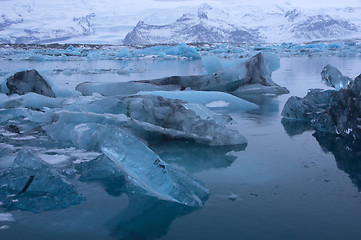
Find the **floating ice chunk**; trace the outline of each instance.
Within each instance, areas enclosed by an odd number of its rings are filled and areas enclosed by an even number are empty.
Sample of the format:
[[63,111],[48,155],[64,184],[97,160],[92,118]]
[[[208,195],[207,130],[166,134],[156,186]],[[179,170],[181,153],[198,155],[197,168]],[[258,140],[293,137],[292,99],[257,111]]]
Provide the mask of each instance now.
[[[81,123],[97,123],[107,125],[112,125],[123,126],[130,120],[123,114],[101,114],[90,112],[73,112],[65,110],[60,111],[55,112],[51,111],[46,112],[41,121],[45,124],[48,123],[48,125],[44,125],[43,128],[46,132],[48,136],[55,140],[66,141],[70,141],[70,134],[73,128],[77,125]],[[36,115],[35,118],[39,118]]]
[[121,49],[117,52],[116,56],[120,58],[127,58],[131,57],[131,54],[130,54],[128,49],[127,48],[123,48]]
[[[233,93],[236,95],[245,94],[271,94],[278,95],[290,92],[285,88],[280,86],[273,82],[271,76],[272,72],[279,68],[279,59],[271,54],[261,52],[248,60],[233,67],[225,69],[222,71],[210,74],[191,76],[174,76],[161,78],[157,79],[136,81],[119,83],[82,83],[75,88],[84,95],[90,95],[96,92],[106,95],[124,95],[135,94],[140,91],[158,91],[181,90],[190,89],[200,91],[217,91]],[[247,91],[247,88],[242,88],[243,86],[256,85],[258,89],[263,88],[255,92],[253,89]],[[241,88],[237,93],[237,88]]]
[[331,97],[336,94],[336,91],[332,90],[310,89],[306,96],[303,98],[293,96],[289,98],[284,107],[281,114],[284,117],[289,119],[302,120],[310,122],[319,114],[325,112],[328,107],[329,102]]
[[184,43],[173,46],[155,46],[137,50],[133,50],[133,54],[138,55],[153,55],[164,56],[168,55],[185,57],[195,59],[201,59],[200,55],[195,48],[191,47]]
[[[271,54],[266,52],[261,52],[253,57],[232,69],[227,69],[227,70],[210,74],[198,76],[174,76],[151,80],[136,81],[138,82],[151,84],[159,86],[172,85],[178,85],[180,89],[190,88],[194,90],[211,91],[237,92],[237,89],[244,86],[255,84],[259,84],[258,87],[264,86],[262,93],[267,94],[269,90],[273,94],[284,94],[290,92],[285,88],[280,86],[273,82],[271,76],[272,72],[279,68],[279,59]],[[243,89],[244,94],[249,93],[253,93],[252,91],[248,92]]]
[[224,71],[222,64],[218,58],[214,56],[202,56],[202,61],[205,69],[207,73],[213,73],[220,72]]
[[324,131],[334,133],[357,140],[361,140],[361,130],[358,126],[361,122],[361,103],[361,75],[359,75],[347,88],[343,88],[336,92],[334,96],[329,99],[329,104],[327,109],[324,114],[320,115],[315,121],[313,125],[318,129]]
[[128,133],[118,128],[101,126],[96,124],[81,124],[76,126],[72,132],[72,140],[75,145],[82,148],[92,148],[97,147],[109,158],[118,164],[119,168],[121,168],[131,181],[140,187],[148,191],[149,194],[164,200],[175,202],[189,206],[196,207],[202,206],[203,202],[208,196],[208,189],[200,182],[188,174],[179,170],[175,169],[164,162],[151,150],[143,143]]
[[228,125],[232,123],[231,118],[227,115],[219,114],[212,111],[202,105],[188,103],[180,100],[164,98],[159,96],[147,95],[137,95],[139,96],[119,97],[83,97],[72,104],[55,110],[51,109],[45,111],[45,113],[31,112],[27,114],[28,118],[32,121],[44,123],[43,128],[51,138],[56,140],[69,141],[69,131],[76,125],[82,123],[97,123],[101,124],[114,125],[127,128],[134,134],[139,137],[148,140],[153,138],[162,137],[190,139],[200,143],[211,145],[237,145],[247,143],[246,139],[235,130],[229,129]]
[[[56,140],[69,141],[69,131],[76,125],[82,123],[95,123],[121,126],[128,129],[137,136],[144,139],[149,139],[166,136],[172,138],[180,138],[191,139],[199,143],[214,145],[237,145],[246,143],[246,139],[235,130],[229,129],[228,125],[232,123],[231,118],[227,115],[219,114],[212,111],[202,105],[188,103],[180,100],[164,98],[159,96],[147,95],[138,95],[126,97],[82,97],[78,99],[73,104],[65,105],[64,108],[46,110],[45,113],[32,111],[26,114],[31,121],[40,122],[44,124],[43,128],[51,138]],[[229,101],[232,107],[244,109],[255,105],[240,100],[235,97],[220,93],[221,98]],[[215,99],[210,92],[209,102]],[[238,103],[243,104],[238,107]],[[214,96],[218,96],[217,92]]]
[[241,86],[231,93],[234,95],[242,97],[244,95],[252,95],[250,94],[257,95],[275,95],[284,94],[288,92],[288,90],[286,88],[278,86],[279,85],[267,86],[263,85],[263,84],[256,83],[254,84],[249,84]]
[[79,204],[84,198],[78,193],[73,185],[71,184],[50,165],[40,159],[27,150],[20,150],[17,154],[12,166],[9,168],[4,170],[0,175],[0,197],[5,201],[3,206],[9,209],[17,209],[29,211],[38,212],[55,209],[64,208],[75,204]]
[[232,201],[236,201],[236,200],[240,199],[239,195],[233,193],[229,195],[228,194],[227,198]]
[[280,62],[279,58],[272,54],[267,52],[261,52],[248,60],[244,63],[246,70],[246,74],[244,78],[246,80],[246,84],[242,84],[231,93],[239,96],[243,94],[267,94],[278,95],[285,94],[289,93],[288,89],[280,86],[273,81],[271,76],[273,71],[277,70],[280,66]]
[[336,90],[340,90],[342,88],[346,88],[352,80],[351,78],[342,75],[342,74],[338,69],[330,65],[326,65],[328,66],[325,66],[321,73],[322,79],[323,82],[328,86],[335,88]]
[[45,56],[41,55],[33,55],[29,57],[28,60],[31,61],[38,62],[42,62],[46,60]]
[[238,131],[227,128],[227,124],[231,123],[231,119],[228,115],[218,114],[208,109],[202,105],[186,103],[179,100],[173,100],[157,96],[146,95],[142,96],[134,96],[123,98],[118,107],[125,110],[124,114],[133,119],[138,121],[133,123],[148,131],[156,133],[160,133],[173,138],[184,138],[193,139],[197,142],[212,145],[237,145],[247,143],[246,139],[240,135]]
[[151,92],[141,92],[137,94],[144,95],[152,95],[161,96],[165,98],[182,100],[191,103],[201,104],[211,109],[215,109],[219,110],[243,112],[259,108],[256,104],[247,101],[226,93],[221,92],[207,91],[153,91]]
[[359,128],[361,116],[361,74],[346,88],[341,88],[339,91],[333,90],[324,91],[320,90],[312,90],[303,98],[291,97],[287,102],[282,112],[282,114],[285,118],[294,119],[306,120],[314,129],[343,136],[355,140],[361,139],[361,129]]
[[15,221],[13,215],[10,213],[0,213],[0,222],[11,222]]
[[76,90],[80,92],[85,96],[90,95],[94,93],[99,93],[105,96],[125,95],[129,95],[136,94],[141,91],[148,91],[169,90],[177,90],[180,88],[177,86],[171,86],[173,85],[165,86],[158,86],[149,84],[134,82],[125,82],[103,83],[96,83],[86,82],[80,84],[76,86]]
[[55,97],[55,95],[53,91],[48,84],[38,72],[34,69],[30,70],[19,72],[8,78],[6,83],[9,90],[9,94],[13,94],[16,93],[21,95],[29,92],[33,92],[46,96],[51,97]]
[[30,92],[23,95],[19,95],[15,94],[9,96],[1,97],[0,95],[0,107],[5,108],[17,108],[21,107],[35,109],[53,108],[61,106],[64,102],[64,99],[61,99],[53,98],[41,95],[31,92]]

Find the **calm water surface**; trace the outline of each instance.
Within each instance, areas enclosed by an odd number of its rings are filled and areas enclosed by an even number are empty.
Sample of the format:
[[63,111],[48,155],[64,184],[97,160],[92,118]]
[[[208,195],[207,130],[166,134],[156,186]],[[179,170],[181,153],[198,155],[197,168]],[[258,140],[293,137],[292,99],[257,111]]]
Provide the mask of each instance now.
[[[291,94],[264,100],[259,110],[242,114],[232,113],[237,128],[248,140],[247,148],[214,148],[182,142],[154,144],[149,146],[166,161],[186,170],[204,182],[210,190],[210,196],[202,209],[191,209],[139,195],[129,196],[122,194],[118,196],[110,196],[102,186],[96,183],[78,183],[78,190],[88,198],[82,204],[62,210],[50,211],[38,214],[18,211],[12,212],[16,221],[8,223],[10,229],[0,230],[0,239],[181,239],[341,239],[360,239],[361,233],[361,158],[354,152],[345,148],[346,143],[336,143],[333,137],[315,136],[313,131],[302,131],[300,126],[282,126],[280,113],[284,104],[291,95],[304,96],[309,88],[326,88],[321,82],[320,72],[325,65],[330,64],[340,69],[343,74],[353,78],[361,73],[361,58],[318,57],[314,58],[297,57],[281,59],[281,68],[272,74],[274,81],[290,90]],[[37,68],[41,71],[48,72],[51,79],[58,85],[70,88],[83,81],[126,81],[132,79],[146,79],[163,76],[197,74],[204,71],[200,61],[171,60],[167,61],[144,60],[143,62],[131,62],[127,63],[110,61],[88,62],[79,62],[79,69],[102,68],[115,69],[122,64],[133,70],[128,74],[53,74],[52,69],[70,67],[71,63],[37,63],[21,62],[8,64],[8,71],[23,67]]]

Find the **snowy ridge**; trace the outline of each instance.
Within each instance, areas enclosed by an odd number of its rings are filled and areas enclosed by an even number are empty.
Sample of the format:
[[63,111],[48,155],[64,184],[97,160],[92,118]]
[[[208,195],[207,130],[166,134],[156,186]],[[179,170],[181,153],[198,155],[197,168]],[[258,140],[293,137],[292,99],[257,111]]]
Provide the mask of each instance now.
[[193,43],[246,43],[248,44],[261,43],[302,42],[315,41],[340,40],[356,38],[360,38],[359,29],[361,28],[360,21],[352,17],[355,12],[359,12],[360,8],[330,9],[330,15],[327,11],[319,10],[303,10],[282,8],[277,5],[275,9],[263,10],[250,8],[249,13],[240,13],[242,20],[232,19],[231,15],[215,9],[206,4],[202,4],[196,13],[186,13],[174,22],[166,25],[151,25],[140,21],[131,32],[126,35],[123,43],[129,45],[144,45],[165,43],[166,44],[172,44],[180,42]]
[[165,25],[150,25],[140,21],[132,31],[126,35],[123,43],[127,45],[144,45],[160,43],[173,44],[181,42],[194,43],[215,43],[219,42],[240,43],[255,43],[260,41],[257,30],[248,29],[244,27],[238,27],[235,25],[222,20],[218,20],[217,17],[223,18],[228,16],[225,12],[213,10],[208,4],[202,4],[196,13],[188,13],[184,14],[173,23]]
[[40,0],[35,1],[29,0],[2,0],[0,12],[0,43],[14,43],[18,44],[41,43],[60,43],[127,44],[138,45],[180,43],[217,43],[221,42],[234,43],[281,43],[285,42],[302,43],[313,41],[341,40],[360,39],[361,20],[359,16],[361,5],[359,1],[353,0],[342,3],[338,2],[288,1],[283,0],[246,2],[229,0],[225,1],[211,1],[206,4],[202,1],[159,1],[151,0],[137,1],[125,0],[120,3],[114,0],[106,0],[102,2],[93,0],[85,1],[77,1],[63,0],[59,2]]
[[67,0],[60,3],[59,2],[31,1],[1,1],[0,20],[0,42],[4,43],[27,44],[34,44],[52,43],[66,40],[75,37],[89,35],[94,33],[92,20],[96,15],[88,9],[84,8],[83,1],[74,4]]

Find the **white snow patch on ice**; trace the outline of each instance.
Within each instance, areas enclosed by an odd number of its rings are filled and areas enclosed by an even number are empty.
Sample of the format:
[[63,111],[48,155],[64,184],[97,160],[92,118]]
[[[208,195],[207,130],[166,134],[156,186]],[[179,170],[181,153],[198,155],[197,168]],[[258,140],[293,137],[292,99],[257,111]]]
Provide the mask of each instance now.
[[59,164],[67,161],[69,158],[68,156],[59,154],[52,155],[48,154],[39,154],[38,156],[44,161],[50,164]]
[[26,136],[22,137],[14,137],[9,139],[16,140],[21,140],[19,141],[26,140],[32,140],[37,138],[33,136]]
[[218,100],[219,101],[214,101],[210,102],[205,105],[207,107],[213,108],[220,107],[226,107],[230,104],[229,103],[224,101]]

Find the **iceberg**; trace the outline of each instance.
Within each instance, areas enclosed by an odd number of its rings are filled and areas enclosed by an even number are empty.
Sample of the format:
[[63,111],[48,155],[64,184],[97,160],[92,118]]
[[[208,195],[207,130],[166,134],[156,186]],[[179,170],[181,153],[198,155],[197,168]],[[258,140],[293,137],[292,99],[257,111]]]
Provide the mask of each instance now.
[[[272,81],[271,77],[272,71],[279,69],[279,59],[271,54],[266,52],[261,52],[244,62],[241,66],[236,66],[233,70],[223,71],[205,75],[197,76],[176,76],[157,79],[152,80],[138,81],[137,82],[147,83],[159,86],[170,85],[178,85],[181,90],[188,88],[201,91],[219,91],[237,94],[238,88],[248,85],[259,84],[265,87],[273,87],[276,91],[273,90],[272,94],[284,94],[290,92],[285,88],[281,87]],[[243,94],[252,93],[245,90],[244,89]],[[261,94],[267,93],[267,89]]]
[[323,112],[328,108],[329,102],[331,97],[337,93],[333,90],[310,89],[307,94],[304,98],[293,96],[289,98],[284,107],[281,113],[282,116],[288,119],[301,120],[311,122],[319,114]]
[[55,94],[51,88],[48,84],[38,72],[34,69],[30,70],[18,72],[12,76],[7,79],[7,83],[6,84],[9,91],[9,94],[14,94],[14,93],[22,95],[29,92],[33,92],[46,96],[51,97],[55,97]]
[[330,65],[326,65],[328,66],[325,66],[321,73],[322,79],[322,80],[327,86],[335,88],[336,90],[340,90],[342,88],[346,88],[352,80],[351,78],[342,75],[342,74],[338,69]]
[[192,139],[196,142],[215,146],[224,145],[237,145],[247,143],[246,139],[240,135],[238,131],[225,127],[233,121],[228,115],[218,114],[201,105],[188,103],[178,100],[173,100],[157,96],[145,95],[143,96],[133,96],[122,98],[118,106],[124,110],[123,114],[133,120],[133,126],[141,127],[145,130],[152,133],[160,133],[163,135],[174,138],[181,138]]
[[119,83],[82,83],[75,88],[84,95],[90,95],[96,92],[106,96],[126,94],[135,94],[141,91],[158,91],[181,90],[189,89],[197,91],[214,91],[227,92],[237,96],[249,94],[268,94],[277,95],[289,93],[287,89],[276,84],[271,78],[272,72],[279,68],[279,59],[270,53],[266,52],[261,52],[248,60],[232,68],[217,72],[203,75],[187,76],[172,76],[149,80],[143,80]]
[[38,109],[38,110],[46,108],[52,108],[59,107],[63,105],[65,101],[64,99],[54,98],[41,95],[38,94],[33,92],[28,92],[30,93],[26,93],[23,95],[13,94],[7,97],[2,98],[0,97],[1,102],[0,103],[0,107],[8,109],[13,108],[19,108],[19,107],[31,109]]
[[360,75],[351,82],[347,88],[341,88],[339,91],[333,90],[324,91],[320,90],[311,90],[305,98],[292,97],[288,100],[282,112],[282,116],[288,119],[307,121],[313,128],[320,131],[338,135],[355,140],[361,140],[361,75]]
[[258,108],[259,107],[255,104],[247,101],[226,93],[221,92],[209,91],[194,91],[188,90],[190,91],[159,91],[143,92],[139,92],[138,95],[151,95],[160,96],[164,98],[181,100],[190,103],[200,104],[212,110],[232,111],[237,112],[244,112]]
[[85,198],[77,192],[75,187],[69,182],[55,169],[49,164],[45,162],[27,150],[19,150],[12,164],[9,168],[4,169],[0,175],[0,196],[4,203],[2,206],[10,210],[16,209],[35,212],[39,212],[56,209],[65,208],[72,205],[78,204]]
[[237,145],[241,145],[247,143],[246,139],[236,130],[229,128],[232,121],[230,116],[213,112],[203,105],[189,103],[178,100],[169,99],[158,96],[146,95],[138,95],[126,97],[101,97],[97,98],[91,97],[83,101],[78,100],[73,104],[64,106],[64,108],[52,109],[47,110],[43,113],[35,112],[31,112],[27,113],[28,118],[33,121],[39,121],[46,125],[43,126],[49,136],[56,140],[69,141],[69,131],[76,125],[82,123],[94,123],[110,125],[126,128],[138,137],[149,141],[153,139],[165,138],[172,139],[187,139],[200,143],[214,146]]
[[200,182],[193,177],[186,173],[176,169],[167,164],[163,161],[151,150],[143,143],[133,136],[121,129],[114,127],[109,127],[96,124],[80,124],[75,127],[71,134],[72,141],[76,147],[87,149],[100,150],[110,159],[115,162],[118,166],[135,185],[144,189],[151,195],[163,200],[170,201],[193,207],[199,207],[203,205],[203,201],[208,197],[208,189]]
[[132,51],[135,56],[149,55],[168,56],[179,56],[188,58],[193,59],[201,59],[200,55],[195,48],[191,47],[184,43],[182,43],[175,46],[168,46],[164,45],[154,46],[142,49]]

